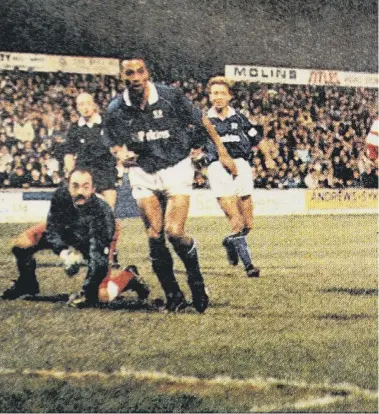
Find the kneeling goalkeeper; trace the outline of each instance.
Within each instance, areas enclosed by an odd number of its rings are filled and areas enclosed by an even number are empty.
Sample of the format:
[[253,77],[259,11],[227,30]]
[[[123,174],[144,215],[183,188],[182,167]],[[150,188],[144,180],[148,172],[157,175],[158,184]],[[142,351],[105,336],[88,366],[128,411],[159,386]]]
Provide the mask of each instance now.
[[74,275],[79,269],[80,253],[88,265],[88,271],[81,292],[71,297],[69,301],[71,305],[85,304],[92,305],[98,302],[107,302],[112,300],[124,290],[129,289],[136,291],[140,299],[146,299],[149,293],[148,288],[139,277],[135,266],[130,266],[116,275],[112,275],[109,266],[110,248],[115,229],[115,220],[112,210],[106,202],[96,196],[91,173],[83,169],[74,169],[70,175],[68,182],[68,187],[61,187],[56,190],[53,196],[46,224],[42,223],[29,229],[14,241],[12,251],[16,258],[19,273],[19,277],[12,286],[4,291],[2,295],[3,299],[15,299],[24,295],[34,295],[39,293],[39,287],[35,272],[36,268],[35,253],[41,250],[50,249],[62,259],[67,274]]

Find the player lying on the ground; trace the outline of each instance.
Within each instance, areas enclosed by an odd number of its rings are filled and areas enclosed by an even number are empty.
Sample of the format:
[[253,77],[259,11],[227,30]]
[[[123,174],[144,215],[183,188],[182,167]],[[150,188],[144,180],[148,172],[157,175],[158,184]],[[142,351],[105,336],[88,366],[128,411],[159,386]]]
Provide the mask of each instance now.
[[60,187],[54,193],[48,215],[47,224],[42,223],[29,229],[14,240],[12,251],[16,258],[19,276],[12,286],[4,291],[2,295],[3,299],[15,299],[24,295],[35,295],[39,293],[39,286],[36,275],[36,261],[34,257],[35,253],[41,250],[50,249],[62,259],[67,274],[72,275],[79,271],[80,254],[88,265],[88,270],[81,292],[70,296],[69,305],[93,305],[99,302],[107,302],[112,300],[125,290],[130,289],[136,292],[141,300],[146,299],[149,293],[147,286],[140,278],[135,266],[130,266],[114,276],[109,268],[109,257],[112,253],[110,248],[115,228],[115,220],[112,210],[106,202],[96,196],[90,172],[82,169],[74,169],[69,178],[68,187]]
[[209,142],[205,147],[206,157],[209,163],[208,170],[208,177],[211,189],[217,199],[220,206],[231,224],[232,234],[224,238],[223,245],[226,249],[229,262],[233,265],[237,265],[240,257],[248,277],[259,277],[259,269],[253,266],[250,250],[248,246],[246,237],[252,227],[253,215],[252,196],[253,183],[251,169],[248,160],[251,154],[251,147],[258,145],[260,137],[257,131],[245,116],[236,112],[229,104],[232,98],[230,86],[226,78],[220,76],[209,79],[207,90],[212,106],[207,113],[208,117],[216,129],[229,155],[234,159],[239,173],[237,177],[233,177],[226,172],[219,160],[217,151],[213,143]]

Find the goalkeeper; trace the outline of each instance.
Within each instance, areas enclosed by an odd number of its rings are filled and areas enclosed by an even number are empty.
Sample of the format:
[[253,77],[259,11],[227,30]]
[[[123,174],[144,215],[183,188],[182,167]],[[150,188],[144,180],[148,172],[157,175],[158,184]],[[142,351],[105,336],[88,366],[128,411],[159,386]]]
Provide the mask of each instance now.
[[92,305],[98,302],[107,302],[112,300],[125,289],[135,290],[140,299],[146,299],[149,293],[148,288],[139,277],[135,266],[130,266],[116,275],[112,275],[109,269],[110,248],[115,229],[115,220],[112,210],[106,202],[96,196],[91,173],[82,169],[74,169],[69,177],[68,187],[61,187],[56,190],[53,196],[46,224],[42,223],[29,229],[14,240],[12,251],[16,258],[19,276],[12,286],[4,291],[2,295],[3,299],[14,299],[26,295],[34,295],[39,293],[39,286],[36,276],[36,262],[33,255],[40,250],[50,249],[60,257],[63,263],[66,273],[71,276],[78,272],[80,263],[84,260],[88,263],[88,271],[81,292],[70,297],[69,304],[74,306],[86,304]]

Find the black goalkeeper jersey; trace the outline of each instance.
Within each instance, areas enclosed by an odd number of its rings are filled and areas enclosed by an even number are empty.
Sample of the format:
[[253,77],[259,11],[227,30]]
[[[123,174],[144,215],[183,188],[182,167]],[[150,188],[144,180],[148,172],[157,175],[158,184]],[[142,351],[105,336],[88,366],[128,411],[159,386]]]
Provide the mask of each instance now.
[[57,254],[71,246],[75,247],[86,255],[89,255],[91,249],[103,253],[105,248],[109,247],[115,230],[115,221],[113,212],[107,203],[93,194],[90,199],[86,204],[79,206],[75,206],[71,196],[67,188],[63,186],[57,189],[54,194],[52,199],[47,221],[46,237],[53,251]]
[[202,122],[202,114],[179,89],[173,88],[165,85],[149,83],[150,95],[147,105],[143,110],[132,105],[129,98],[128,90],[125,90],[123,95],[115,98],[108,107],[104,120],[106,137],[112,146],[125,144],[129,150],[134,151],[138,156],[137,164],[148,173],[153,173],[161,169],[167,168],[172,166],[189,156],[191,148],[205,142],[207,134]]

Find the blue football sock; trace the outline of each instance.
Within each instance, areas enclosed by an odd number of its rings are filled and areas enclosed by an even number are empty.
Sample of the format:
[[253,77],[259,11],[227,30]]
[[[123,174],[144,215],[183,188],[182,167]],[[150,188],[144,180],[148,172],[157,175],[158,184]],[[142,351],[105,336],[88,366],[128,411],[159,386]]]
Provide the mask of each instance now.
[[242,262],[245,268],[245,269],[252,265],[252,258],[250,250],[247,244],[247,240],[245,235],[239,233],[231,236],[229,236],[229,239],[233,244],[236,250],[238,255]]

